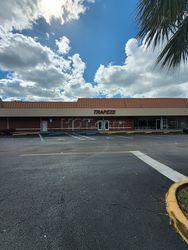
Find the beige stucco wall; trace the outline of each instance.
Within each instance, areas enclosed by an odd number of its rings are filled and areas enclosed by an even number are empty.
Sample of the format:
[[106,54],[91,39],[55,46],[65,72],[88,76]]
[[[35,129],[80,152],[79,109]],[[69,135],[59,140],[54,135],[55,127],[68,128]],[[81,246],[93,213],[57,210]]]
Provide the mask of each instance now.
[[25,109],[21,108],[23,109],[0,109],[0,117],[85,117],[97,116],[96,117],[102,116],[100,117],[109,116],[188,116],[188,108],[129,108],[109,109],[110,110],[116,110],[116,111],[115,115],[106,115],[100,114],[94,115],[94,110],[97,110],[95,109],[88,109],[84,108],[80,109],[30,109]]

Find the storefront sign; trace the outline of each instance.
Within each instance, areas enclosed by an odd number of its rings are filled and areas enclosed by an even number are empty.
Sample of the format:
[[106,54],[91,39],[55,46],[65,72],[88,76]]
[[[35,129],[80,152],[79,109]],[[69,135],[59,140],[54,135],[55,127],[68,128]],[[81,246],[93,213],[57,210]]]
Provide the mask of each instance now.
[[94,115],[115,115],[116,114],[116,110],[94,110]]

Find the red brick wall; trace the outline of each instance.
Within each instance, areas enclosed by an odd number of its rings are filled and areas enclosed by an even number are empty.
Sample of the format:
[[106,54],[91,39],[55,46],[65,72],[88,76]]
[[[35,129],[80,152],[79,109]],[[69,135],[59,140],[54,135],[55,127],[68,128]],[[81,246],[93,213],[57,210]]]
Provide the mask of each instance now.
[[[73,126],[74,130],[97,130],[97,123],[98,121],[103,119],[104,118],[96,117],[94,118],[61,118],[61,127],[62,129],[71,130]],[[110,121],[109,122],[110,129],[108,130],[132,130],[134,126],[133,118],[128,117],[124,118],[118,117],[117,118],[113,117],[107,117],[104,119]]]
[[[78,130],[82,131],[87,130],[93,131],[97,130],[97,124],[99,120],[103,120],[103,117],[85,118],[62,118],[58,117],[54,118],[41,118],[43,119],[32,117],[34,118],[8,118],[9,120],[9,128],[12,129],[36,129],[40,130],[41,122],[41,120],[47,120],[48,122],[48,129],[51,130],[58,130],[58,129],[70,131],[74,128],[74,130]],[[129,117],[106,117],[104,120],[108,120],[109,122],[109,126],[110,126],[109,130],[117,131],[124,130],[132,130],[134,126],[133,118]],[[0,118],[0,128],[7,128],[7,118]]]
[[[96,130],[96,124],[97,120],[95,119],[89,118],[61,118],[61,128],[64,129],[68,130],[72,130],[73,127],[75,131],[76,130],[85,130],[87,129],[92,130]],[[89,119],[89,121],[87,120]]]
[[48,122],[48,127],[49,131],[51,129],[60,129],[61,127],[61,118],[46,118],[48,119],[44,119],[42,120],[47,120]]
[[9,128],[12,129],[39,129],[40,127],[40,118],[32,118],[28,117],[30,118],[9,118]]
[[0,129],[6,129],[7,127],[7,118],[0,118]]

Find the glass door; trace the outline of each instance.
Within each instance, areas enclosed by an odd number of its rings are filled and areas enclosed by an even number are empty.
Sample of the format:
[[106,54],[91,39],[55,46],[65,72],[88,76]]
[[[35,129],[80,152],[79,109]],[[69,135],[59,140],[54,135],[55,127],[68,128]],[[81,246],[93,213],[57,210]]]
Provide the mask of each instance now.
[[109,122],[110,121],[106,120],[104,122],[104,130],[109,130]]
[[160,119],[156,119],[156,129],[160,129],[161,127],[161,120]]
[[98,123],[98,130],[100,131],[104,130],[102,131],[106,130],[109,130],[109,121],[107,120],[99,120]]
[[104,121],[100,120],[98,122],[98,130],[103,130],[103,122]]
[[43,132],[47,132],[48,130],[48,124],[47,120],[43,120],[42,123],[41,131]]

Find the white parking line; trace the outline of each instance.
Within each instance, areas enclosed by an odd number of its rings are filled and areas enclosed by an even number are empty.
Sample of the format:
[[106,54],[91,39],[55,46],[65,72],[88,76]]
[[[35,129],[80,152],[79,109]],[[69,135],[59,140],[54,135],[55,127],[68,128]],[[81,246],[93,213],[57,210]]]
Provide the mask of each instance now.
[[165,176],[171,180],[175,182],[187,179],[188,177],[172,169],[166,165],[159,162],[150,157],[143,153],[139,151],[130,151],[131,153],[144,162],[156,170],[160,173]]
[[82,135],[77,134],[75,135],[68,133],[64,133],[68,135],[68,136],[72,136],[70,137],[80,140],[84,141],[82,140],[97,140],[94,138]]
[[133,138],[134,137],[122,136],[118,136],[121,138],[132,140]]
[[45,142],[45,141],[41,134],[39,133],[40,140],[43,142]]
[[97,140],[95,138],[82,135],[79,135],[79,136],[88,140]]
[[79,137],[81,136],[77,136],[70,134],[68,135],[71,136],[73,138],[80,140],[84,140],[86,139]]
[[82,135],[77,134],[79,135],[74,135],[70,134],[68,135],[76,139],[84,141],[82,140],[97,140],[94,138]]

